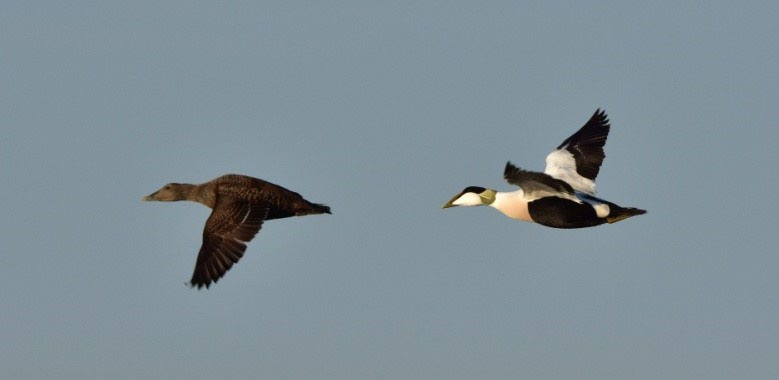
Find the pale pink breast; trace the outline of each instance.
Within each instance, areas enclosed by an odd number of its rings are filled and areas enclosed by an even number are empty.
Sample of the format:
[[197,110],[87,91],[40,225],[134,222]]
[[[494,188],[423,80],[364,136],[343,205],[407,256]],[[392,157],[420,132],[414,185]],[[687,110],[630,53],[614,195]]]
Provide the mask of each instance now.
[[491,206],[497,209],[509,217],[515,219],[532,222],[528,209],[528,204],[522,197],[522,196],[516,193],[502,193],[497,196],[495,201]]

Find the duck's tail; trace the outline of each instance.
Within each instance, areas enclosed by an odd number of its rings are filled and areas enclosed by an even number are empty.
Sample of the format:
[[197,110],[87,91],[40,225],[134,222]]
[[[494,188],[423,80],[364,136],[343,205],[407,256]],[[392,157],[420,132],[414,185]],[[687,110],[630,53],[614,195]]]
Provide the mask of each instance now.
[[611,223],[615,223],[627,218],[637,215],[645,214],[646,210],[635,208],[630,207],[624,208],[619,206],[613,205],[617,207],[612,206],[609,214],[606,218],[606,221],[611,224]]
[[310,214],[331,214],[330,207],[322,204],[311,203],[312,207]]

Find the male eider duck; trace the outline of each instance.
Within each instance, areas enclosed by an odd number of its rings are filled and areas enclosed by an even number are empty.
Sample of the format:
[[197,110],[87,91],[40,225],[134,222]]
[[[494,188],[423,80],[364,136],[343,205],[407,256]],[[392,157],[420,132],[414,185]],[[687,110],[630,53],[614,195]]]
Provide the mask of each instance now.
[[595,197],[595,179],[605,156],[603,148],[610,128],[609,121],[605,112],[598,109],[584,126],[564,141],[546,157],[546,167],[544,173],[527,171],[514,166],[511,162],[507,162],[504,172],[504,178],[511,184],[519,186],[518,190],[511,192],[500,192],[483,187],[471,186],[454,196],[443,208],[459,206],[477,206],[488,205],[500,211],[510,218],[537,223],[554,228],[579,228],[595,226],[605,223],[614,223],[632,216],[647,213],[642,209],[622,207],[608,201]]
[[196,262],[190,285],[199,289],[217,282],[243,255],[246,249],[246,244],[254,238],[265,220],[275,219],[315,214],[330,214],[330,207],[309,202],[297,193],[263,180],[243,175],[229,174],[199,185],[174,183],[167,184],[157,191],[143,198],[144,201],[177,201],[186,200],[200,203],[212,209],[211,213],[205,224],[202,244]]

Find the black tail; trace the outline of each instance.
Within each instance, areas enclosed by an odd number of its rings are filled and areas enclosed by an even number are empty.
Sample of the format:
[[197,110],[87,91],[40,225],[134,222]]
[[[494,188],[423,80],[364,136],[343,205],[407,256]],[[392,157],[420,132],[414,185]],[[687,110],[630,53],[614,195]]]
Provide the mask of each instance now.
[[624,219],[637,215],[645,214],[646,210],[636,208],[628,207],[630,208],[625,208],[614,205],[609,205],[612,206],[609,214],[606,218],[608,223],[615,223]]
[[316,203],[312,204],[312,210],[311,214],[331,214],[330,207],[322,204],[314,204]]

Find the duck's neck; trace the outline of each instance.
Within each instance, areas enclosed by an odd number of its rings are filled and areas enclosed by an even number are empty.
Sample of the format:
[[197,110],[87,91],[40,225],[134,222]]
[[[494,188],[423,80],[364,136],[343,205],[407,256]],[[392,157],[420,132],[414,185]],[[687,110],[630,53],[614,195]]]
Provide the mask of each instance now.
[[208,187],[208,183],[199,185],[189,184],[181,184],[181,190],[186,200],[200,203],[210,208],[214,208],[215,202],[214,191],[209,191]]

